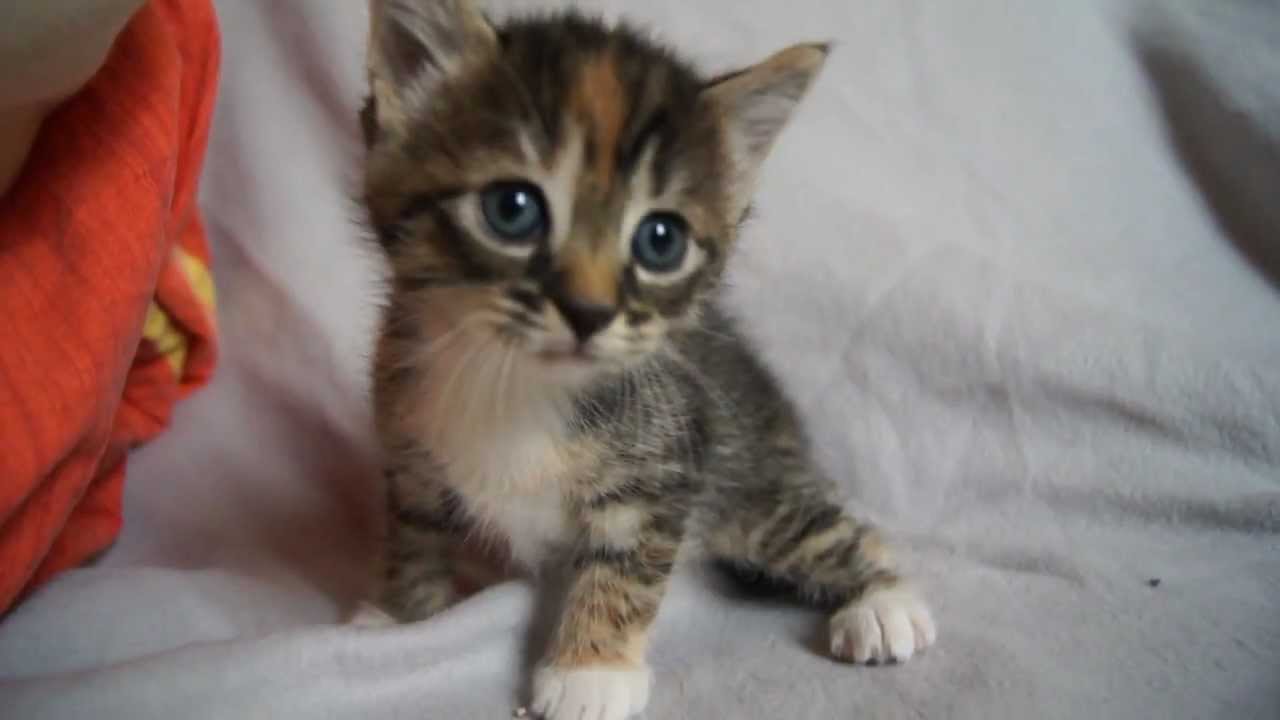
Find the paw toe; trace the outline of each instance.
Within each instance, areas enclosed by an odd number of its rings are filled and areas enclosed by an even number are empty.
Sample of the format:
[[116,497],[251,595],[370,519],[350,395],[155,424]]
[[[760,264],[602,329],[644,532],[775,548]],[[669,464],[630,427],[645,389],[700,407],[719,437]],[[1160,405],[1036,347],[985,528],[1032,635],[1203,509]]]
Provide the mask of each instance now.
[[901,608],[891,607],[886,609],[879,616],[884,644],[885,655],[883,659],[887,661],[897,661],[904,662],[910,659],[914,652],[916,643],[915,632],[907,613]]
[[562,668],[544,666],[537,671],[534,678],[534,696],[531,710],[544,720],[623,720],[642,711],[647,704],[651,679],[650,671],[646,667],[628,668],[596,667]]
[[911,621],[916,640],[916,647],[922,649],[932,645],[936,642],[937,636],[936,626],[929,609],[921,603],[916,611],[911,614]]
[[854,606],[842,611],[833,617],[831,624],[831,649],[833,656],[839,659],[856,663],[867,663],[873,660],[878,661],[881,653],[881,630],[874,613],[869,608]]
[[909,590],[900,587],[872,592],[838,612],[831,618],[831,654],[840,660],[871,665],[882,663],[891,664],[905,662],[936,640],[936,628],[929,610],[919,598]]

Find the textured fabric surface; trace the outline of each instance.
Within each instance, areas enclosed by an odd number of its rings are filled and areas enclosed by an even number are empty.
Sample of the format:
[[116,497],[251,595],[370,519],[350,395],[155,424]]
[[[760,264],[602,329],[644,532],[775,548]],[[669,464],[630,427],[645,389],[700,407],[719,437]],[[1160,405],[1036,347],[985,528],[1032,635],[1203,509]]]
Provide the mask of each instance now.
[[218,40],[211,2],[154,1],[136,14],[122,32],[105,63],[89,84],[47,118],[15,187],[0,198],[0,344],[0,559],[0,613],[22,592],[108,548],[120,527],[126,453],[164,429],[174,403],[210,378],[214,360],[214,323],[208,249],[195,197],[217,89]]
[[[1280,313],[1276,196],[1280,197],[1279,11],[1270,3],[966,2],[708,0],[591,3],[649,21],[713,70],[747,62],[789,41],[835,38],[833,59],[766,168],[758,212],[734,267],[734,295],[753,318],[750,328],[812,422],[823,461],[843,483],[850,507],[885,524],[935,605],[940,643],[902,668],[853,669],[824,659],[817,614],[739,596],[714,574],[693,569],[675,583],[658,622],[652,655],[657,683],[647,718],[1268,718],[1280,716]],[[203,195],[214,239],[226,364],[212,386],[180,410],[173,430],[133,457],[122,539],[100,565],[60,577],[0,624],[0,708],[19,718],[506,718],[520,701],[540,604],[528,585],[507,582],[419,626],[365,631],[335,625],[358,599],[371,559],[377,504],[364,381],[378,268],[351,226],[359,151],[357,124],[365,17],[347,0],[224,1],[219,5],[229,52]]]

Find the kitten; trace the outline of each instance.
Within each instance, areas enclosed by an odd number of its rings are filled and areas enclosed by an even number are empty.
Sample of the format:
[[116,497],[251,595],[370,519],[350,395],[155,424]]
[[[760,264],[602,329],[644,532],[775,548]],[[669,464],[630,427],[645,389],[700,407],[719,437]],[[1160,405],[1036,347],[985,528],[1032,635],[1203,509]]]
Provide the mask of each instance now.
[[376,421],[386,455],[390,521],[382,608],[400,622],[427,618],[458,598],[453,581],[462,541],[475,534],[498,543],[516,565],[532,570],[556,566],[568,577],[562,616],[534,678],[533,710],[551,719],[623,718],[644,708],[650,691],[645,639],[678,556],[694,546],[740,572],[792,588],[799,597],[830,609],[830,651],[837,659],[866,663],[904,661],[936,638],[929,611],[897,575],[874,529],[842,512],[829,481],[813,463],[798,416],[721,305],[717,289],[763,159],[826,58],[824,45],[796,45],[741,71],[710,80],[640,34],[568,13],[492,24],[467,0],[374,0],[369,65],[371,95],[363,116],[368,149],[364,204],[393,271],[375,365]]

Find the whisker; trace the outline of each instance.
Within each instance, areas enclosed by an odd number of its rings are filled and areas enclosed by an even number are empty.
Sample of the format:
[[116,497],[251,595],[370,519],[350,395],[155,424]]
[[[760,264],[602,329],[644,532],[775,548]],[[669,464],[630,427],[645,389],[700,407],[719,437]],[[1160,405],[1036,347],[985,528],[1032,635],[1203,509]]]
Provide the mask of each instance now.
[[[479,357],[475,362],[463,361],[464,371],[482,376],[488,373],[494,356],[490,351],[491,347],[497,340],[497,335],[492,335],[479,342],[476,346]],[[472,418],[479,393],[476,388],[476,383],[472,382],[472,386],[466,396],[458,421],[461,427],[470,428]],[[488,382],[487,386],[492,393],[492,384]]]
[[540,319],[527,312],[511,312],[509,316],[512,321],[527,328],[540,330],[543,329],[543,324]]
[[[468,369],[472,357],[485,348],[487,343],[481,342],[471,346],[457,362],[448,380],[437,397],[437,402],[436,406],[438,410],[447,408],[451,399],[451,394],[458,379],[464,371]],[[439,431],[440,423],[449,422],[457,418],[451,416],[446,418],[446,413],[438,411],[433,422],[433,431]]]
[[509,342],[503,342],[504,350],[502,355],[495,395],[495,418],[501,418],[507,406],[507,398],[506,387],[515,351],[514,346]]
[[477,324],[478,324],[492,319],[480,313],[475,313],[466,316],[447,332],[440,336],[415,346],[412,352],[407,355],[402,363],[402,367],[415,367],[425,362],[460,339],[463,334]]
[[698,332],[722,340],[726,342],[735,344],[739,342],[739,339],[728,334],[715,331],[699,326],[694,326],[688,329],[691,331]]

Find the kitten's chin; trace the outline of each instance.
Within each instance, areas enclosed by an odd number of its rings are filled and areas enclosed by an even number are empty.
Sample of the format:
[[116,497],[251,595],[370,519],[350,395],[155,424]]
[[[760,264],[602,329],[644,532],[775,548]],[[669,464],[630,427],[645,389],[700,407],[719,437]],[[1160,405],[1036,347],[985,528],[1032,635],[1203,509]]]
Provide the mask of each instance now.
[[629,363],[634,361],[613,356],[598,349],[584,350],[577,348],[543,348],[528,355],[526,361],[531,366],[535,368],[538,376],[546,382],[569,389],[580,389],[606,377],[625,371]]
[[578,350],[544,349],[530,355],[528,360],[529,364],[535,366],[538,374],[548,382],[573,389],[587,385],[607,369],[608,364],[597,356]]

